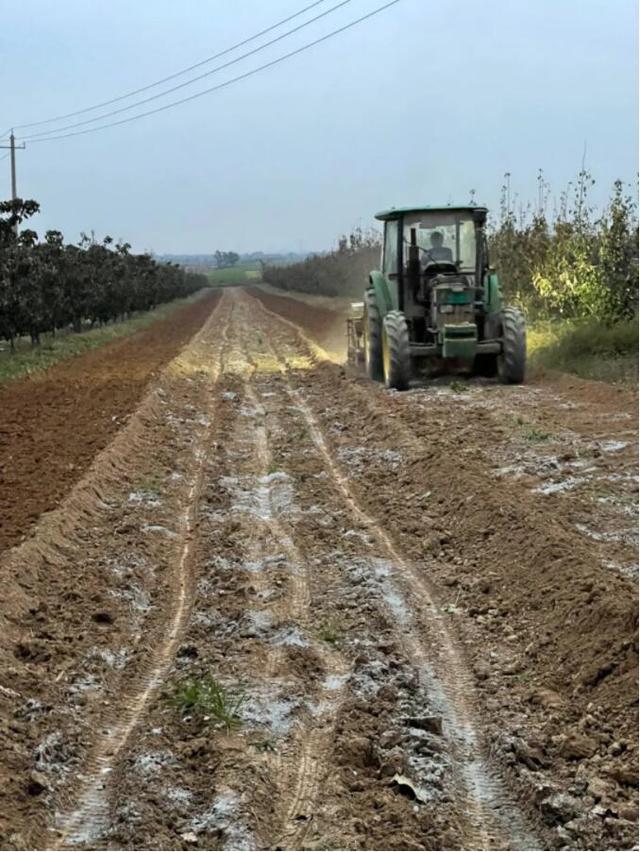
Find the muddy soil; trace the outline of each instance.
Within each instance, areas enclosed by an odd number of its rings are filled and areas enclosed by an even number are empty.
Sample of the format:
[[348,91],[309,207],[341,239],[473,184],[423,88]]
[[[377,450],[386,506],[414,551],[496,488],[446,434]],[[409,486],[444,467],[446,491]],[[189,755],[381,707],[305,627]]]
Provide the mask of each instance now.
[[[633,399],[598,385],[553,378],[512,389],[487,384],[434,384],[399,395],[372,385],[328,358],[318,342],[333,338],[336,315],[260,291],[227,290],[201,330],[151,384],[137,409],[55,511],[41,518],[29,540],[3,554],[0,575],[9,597],[0,605],[2,654],[0,685],[0,839],[4,848],[311,849],[424,849],[633,848],[637,834],[637,631],[632,512],[637,494]],[[209,684],[223,701],[201,707],[184,698]]]
[[0,550],[17,543],[26,535],[41,514],[55,507],[59,501],[82,476],[97,453],[107,445],[137,406],[149,381],[159,369],[172,359],[201,326],[218,298],[218,293],[212,293],[145,329],[86,354],[63,362],[46,371],[0,386]]

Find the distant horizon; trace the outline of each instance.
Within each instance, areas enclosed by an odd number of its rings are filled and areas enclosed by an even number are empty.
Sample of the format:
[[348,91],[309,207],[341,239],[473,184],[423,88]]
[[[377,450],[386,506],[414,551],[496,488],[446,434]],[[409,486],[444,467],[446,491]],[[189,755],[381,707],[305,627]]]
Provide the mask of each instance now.
[[[278,248],[274,249],[254,248],[241,249],[232,244],[216,244],[214,248],[202,250],[196,248],[187,250],[159,250],[147,247],[134,247],[135,251],[150,253],[155,256],[181,256],[213,255],[217,249],[238,251],[241,255],[262,254],[272,256],[285,255],[305,256],[328,252],[336,248],[341,236],[359,228],[365,231],[374,230],[382,234],[381,223],[375,219],[375,214],[385,206],[379,204],[371,214],[370,223],[365,222],[362,217],[355,223],[333,236],[328,245],[321,248]],[[558,205],[561,194],[569,191],[574,187],[579,176],[580,168],[559,193],[553,193],[551,186],[544,214],[551,220],[554,215],[554,205]],[[531,197],[519,197],[518,184],[514,181],[511,186],[513,208],[522,205],[529,210],[529,217],[537,204],[532,191]],[[596,219],[605,213],[615,181],[619,179],[615,177],[607,191],[603,192],[600,204],[592,207],[592,218]],[[499,198],[502,188],[501,184],[496,205],[492,206],[480,199],[474,199],[474,204],[488,208],[490,224],[494,222],[499,213]],[[638,178],[635,182],[622,180],[625,193],[631,195],[638,203]],[[25,222],[25,227],[30,227],[38,232],[39,237],[43,237],[46,230],[37,228],[38,221],[42,218],[45,210]],[[94,229],[88,229],[83,232],[94,233],[97,240],[101,240],[108,235],[119,241],[131,242],[127,235],[102,234],[96,233]],[[81,231],[74,237],[70,237],[61,229],[51,225],[51,229],[62,230],[66,242],[73,242],[80,239]],[[587,162],[584,169],[595,182],[588,190],[593,194],[594,186],[598,186],[597,176],[590,172]],[[405,207],[415,202],[401,202],[390,206]],[[449,206],[449,201],[442,206]]]

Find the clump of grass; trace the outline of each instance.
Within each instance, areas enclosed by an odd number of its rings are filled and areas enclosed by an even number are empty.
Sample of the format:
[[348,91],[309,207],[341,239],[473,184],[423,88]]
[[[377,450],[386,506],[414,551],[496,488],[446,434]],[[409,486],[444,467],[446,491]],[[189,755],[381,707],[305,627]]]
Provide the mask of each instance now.
[[162,481],[159,474],[153,474],[137,482],[135,490],[156,496],[160,493],[162,486]]
[[509,420],[515,428],[521,431],[522,436],[527,442],[534,443],[545,441],[552,437],[552,433],[541,430],[534,425],[529,421],[520,415],[510,415]]
[[527,431],[524,436],[525,440],[532,443],[542,442],[547,440],[551,437],[551,433],[542,431],[533,427]]
[[450,390],[454,393],[461,393],[465,392],[466,388],[465,383],[459,380],[455,379],[450,383]]
[[638,320],[627,320],[608,325],[595,320],[583,321],[557,321],[535,324],[528,332],[529,362],[531,367],[542,367],[572,373],[588,379],[628,383],[637,383],[638,357]]
[[265,739],[265,740],[253,742],[252,745],[258,752],[263,753],[269,752],[270,753],[275,753],[277,750],[276,742],[272,739]]
[[321,627],[318,632],[318,636],[320,640],[335,647],[340,642],[340,633],[335,623],[329,622]]
[[245,699],[244,694],[234,695],[228,690],[215,678],[211,675],[205,675],[199,678],[191,678],[179,683],[169,701],[182,715],[192,714],[198,716],[205,722],[213,722],[225,728],[228,733],[241,726],[242,722],[239,714]]

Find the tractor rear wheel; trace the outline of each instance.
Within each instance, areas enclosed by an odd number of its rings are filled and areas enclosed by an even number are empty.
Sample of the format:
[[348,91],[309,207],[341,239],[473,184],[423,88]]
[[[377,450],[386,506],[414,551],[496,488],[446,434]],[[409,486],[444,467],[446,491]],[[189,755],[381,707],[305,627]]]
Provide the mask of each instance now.
[[363,328],[365,369],[369,378],[375,381],[380,381],[383,376],[382,351],[382,325],[379,311],[374,291],[371,289],[367,289],[364,298],[365,306]]
[[520,383],[524,380],[526,360],[526,333],[524,316],[517,308],[506,307],[501,314],[502,336],[502,353],[497,357],[498,377],[502,383]]
[[408,388],[411,375],[411,363],[408,326],[404,314],[398,311],[391,311],[386,314],[383,324],[383,366],[384,378],[386,387],[404,391]]

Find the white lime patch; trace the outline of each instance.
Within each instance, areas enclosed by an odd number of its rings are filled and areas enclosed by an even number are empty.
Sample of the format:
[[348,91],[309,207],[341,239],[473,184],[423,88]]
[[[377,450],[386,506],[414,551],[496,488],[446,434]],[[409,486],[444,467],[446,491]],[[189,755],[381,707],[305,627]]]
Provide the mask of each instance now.
[[533,489],[534,493],[540,493],[546,495],[565,492],[571,490],[588,481],[587,477],[577,477],[568,477],[567,479],[544,484]]
[[337,456],[340,461],[348,467],[354,470],[359,471],[363,470],[373,462],[378,462],[383,464],[391,470],[397,470],[402,462],[402,455],[396,450],[387,448],[381,449],[358,446],[359,447],[343,447],[338,450]]
[[128,498],[128,502],[137,505],[142,505],[150,507],[159,506],[161,503],[159,496],[156,492],[149,490],[141,490],[139,491],[134,491],[129,493]]
[[300,630],[295,625],[279,629],[273,637],[272,642],[275,645],[280,645],[298,647],[308,647],[309,643],[307,639],[305,639]]
[[231,511],[244,513],[252,515],[264,521],[269,521],[281,515],[297,511],[293,496],[293,488],[291,480],[288,474],[282,471],[277,471],[266,475],[257,477],[221,477],[220,485],[230,492],[233,501]]
[[178,762],[174,754],[167,750],[166,751],[150,752],[137,755],[133,762],[133,767],[139,772],[144,775],[159,773],[165,768],[178,766]]
[[615,453],[629,446],[629,442],[625,441],[613,440],[607,440],[605,441],[600,441],[596,442],[598,447],[604,452],[609,453]]
[[201,833],[213,833],[223,838],[223,845],[217,848],[228,850],[251,850],[257,848],[255,840],[239,812],[242,803],[234,791],[228,789],[220,793],[206,812],[193,818],[190,823],[191,830],[196,836]]
[[271,683],[251,690],[246,696],[240,712],[244,722],[257,727],[266,728],[274,735],[282,736],[288,733],[294,721],[293,714],[300,705],[299,700],[285,693],[290,688],[280,684]]

